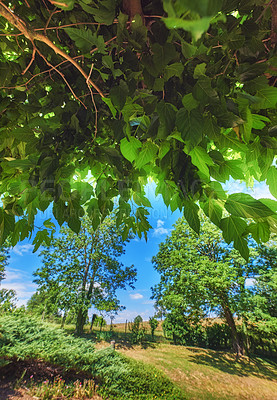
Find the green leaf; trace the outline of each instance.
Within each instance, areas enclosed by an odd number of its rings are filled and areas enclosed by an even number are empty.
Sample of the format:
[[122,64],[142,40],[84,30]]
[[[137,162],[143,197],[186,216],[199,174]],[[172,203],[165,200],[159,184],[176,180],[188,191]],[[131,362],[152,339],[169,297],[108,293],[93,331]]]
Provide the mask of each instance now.
[[219,201],[212,198],[209,198],[205,203],[201,203],[201,207],[206,215],[215,225],[220,226],[220,222],[222,217],[223,208],[220,202],[217,202]]
[[176,18],[170,17],[168,18],[163,18],[163,20],[166,26],[170,29],[182,29],[186,31],[190,32],[194,40],[199,40],[202,35],[202,34],[208,30],[211,22],[211,18],[209,17],[205,17],[195,20],[184,20],[180,18]]
[[194,70],[193,77],[194,79],[198,79],[201,75],[205,75],[206,69],[206,63],[200,63],[202,64],[197,64]]
[[192,94],[193,93],[188,93],[190,94],[186,94],[182,99],[182,103],[185,109],[190,112],[192,110],[198,107],[199,103],[195,100]]
[[160,123],[158,136],[162,138],[166,138],[171,132],[174,128],[176,115],[176,111],[173,105],[169,103],[163,102],[165,101],[160,101],[157,105],[157,111],[159,118]]
[[198,80],[193,89],[193,97],[201,103],[206,104],[212,101],[213,102],[218,100],[218,96],[216,90],[212,88],[211,83],[211,79],[204,75],[200,75],[199,79]]
[[83,52],[87,53],[95,47],[97,47],[99,52],[104,53],[105,53],[105,46],[104,42],[103,37],[99,36],[98,38],[96,34],[93,34],[91,30],[82,28],[81,29],[75,28],[64,28],[64,29],[71,39],[75,42],[76,46],[82,50]]
[[182,135],[183,140],[190,142],[192,146],[196,146],[202,139],[204,122],[202,116],[198,110],[193,110],[189,113],[185,108],[181,108],[178,112],[176,118],[176,125],[178,130]]
[[268,222],[266,221],[262,221],[264,222],[251,223],[248,227],[249,231],[254,239],[258,244],[262,242],[266,242],[269,240],[270,236],[270,227]]
[[51,244],[51,239],[49,236],[49,232],[45,229],[41,231],[39,231],[37,232],[35,237],[32,243],[34,245],[33,252],[33,253],[37,251],[40,246],[44,244],[49,245]]
[[262,199],[258,199],[269,208],[275,213],[277,212],[277,201],[271,199],[265,198],[260,198]]
[[246,231],[247,225],[245,221],[235,216],[231,215],[232,216],[222,219],[220,223],[220,227],[223,232],[223,236],[226,242],[229,244],[233,241],[234,242],[234,246],[247,261],[249,256],[249,251],[247,241],[243,236],[244,232]]
[[262,88],[257,91],[256,96],[260,97],[262,102],[258,103],[258,107],[261,109],[271,108],[275,108],[276,107],[277,99],[277,89],[276,87],[269,86]]
[[151,207],[151,204],[149,200],[144,196],[140,193],[134,193],[133,196],[133,198],[135,202],[138,206]]
[[270,122],[270,119],[262,115],[256,114],[252,114],[252,124],[254,129],[259,129],[259,130],[263,129],[266,125],[265,122]]
[[167,154],[170,149],[170,143],[167,141],[163,141],[160,146],[159,151],[158,157],[161,159]]
[[114,119],[116,116],[117,111],[115,107],[114,107],[111,99],[107,97],[105,97],[101,99],[106,103],[110,110]]
[[98,8],[93,8],[94,10],[93,15],[96,22],[105,24],[106,25],[110,25],[112,24],[115,17],[115,9],[116,5],[114,0],[100,0],[102,1],[97,3]]
[[150,141],[148,141],[144,143],[140,151],[135,160],[136,167],[139,168],[143,167],[143,166],[149,162],[154,160],[158,151],[158,147],[152,142]]
[[168,81],[171,77],[175,76],[180,78],[181,77],[184,70],[184,67],[182,63],[180,62],[176,63],[174,63],[166,66],[165,68],[164,75],[165,80]]
[[190,201],[184,201],[183,206],[184,206],[183,210],[184,216],[191,228],[198,234],[199,234],[200,230],[200,221],[198,213],[199,212],[199,208],[194,202]]
[[140,141],[134,137],[130,137],[129,140],[127,138],[123,138],[120,143],[120,150],[123,155],[128,161],[132,162],[138,157],[139,151],[142,145]]
[[0,245],[2,245],[5,241],[8,236],[13,232],[15,224],[15,216],[13,215],[8,214],[2,209],[0,209]]
[[277,197],[277,168],[273,166],[272,166],[268,169],[267,174],[267,180],[266,182],[269,187],[270,192],[276,199]]
[[121,80],[119,85],[118,86],[114,86],[110,91],[110,97],[114,106],[120,111],[122,110],[126,102],[126,100],[128,92],[128,87],[126,83],[122,80]]
[[230,195],[227,200],[225,204],[225,209],[229,212],[235,216],[239,217],[248,218],[254,218],[254,219],[266,217],[273,215],[274,213],[272,210],[260,201],[255,199],[248,194],[242,193],[236,193]]
[[159,43],[154,43],[152,47],[154,64],[157,70],[160,70],[168,66],[169,62],[173,60],[176,56],[177,54],[174,45],[170,43],[165,43],[162,47]]
[[199,146],[195,146],[189,153],[191,157],[192,163],[203,173],[207,176],[209,176],[210,175],[208,166],[209,166],[213,165],[213,161],[211,158],[203,148]]
[[55,224],[50,220],[52,219],[49,219],[45,221],[44,220],[43,224],[46,228],[51,229],[55,229]]

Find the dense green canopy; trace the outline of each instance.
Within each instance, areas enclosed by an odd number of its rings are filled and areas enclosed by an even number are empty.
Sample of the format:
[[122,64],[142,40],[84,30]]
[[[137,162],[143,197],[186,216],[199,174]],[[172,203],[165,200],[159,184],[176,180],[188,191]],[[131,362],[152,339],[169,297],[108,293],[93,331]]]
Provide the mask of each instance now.
[[[275,54],[277,2],[258,0],[140,0],[129,1],[105,0],[101,1],[79,0],[16,0],[8,2],[0,1],[0,189],[2,204],[0,215],[1,242],[12,232],[12,244],[32,234],[36,212],[52,206],[54,216],[61,226],[65,221],[77,233],[80,227],[80,218],[86,209],[95,227],[114,207],[113,199],[118,198],[118,223],[124,221],[126,238],[130,229],[140,235],[149,229],[146,207],[150,205],[145,197],[144,186],[151,175],[157,183],[157,191],[172,210],[181,209],[194,230],[199,231],[198,204],[212,221],[222,229],[225,240],[234,244],[244,257],[248,256],[246,237],[250,232],[257,241],[268,241],[270,231],[277,231],[276,216],[277,202],[265,200],[258,201],[245,194],[233,194],[227,197],[220,185],[230,178],[245,180],[249,185],[253,180],[266,181],[272,194],[277,197],[277,170],[275,165],[277,120],[276,111],[277,94],[276,81],[277,58]],[[34,244],[47,243],[53,226],[48,221],[36,234]],[[130,199],[137,206],[131,208]],[[88,184],[87,176],[93,177]]]

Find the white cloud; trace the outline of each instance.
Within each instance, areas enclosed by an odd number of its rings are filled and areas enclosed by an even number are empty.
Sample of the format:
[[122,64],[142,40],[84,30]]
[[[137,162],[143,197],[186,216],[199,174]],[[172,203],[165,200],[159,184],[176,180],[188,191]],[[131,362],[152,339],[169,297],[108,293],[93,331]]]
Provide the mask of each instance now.
[[143,298],[143,295],[139,293],[134,293],[136,294],[131,294],[129,295],[132,300],[138,300]]
[[245,287],[251,287],[255,285],[256,281],[256,279],[254,278],[247,278],[245,281]]
[[21,245],[17,244],[16,246],[12,248],[12,252],[20,256],[23,256],[25,252],[26,253],[32,252],[34,247],[32,244],[25,244]]
[[154,228],[153,236],[156,237],[164,235],[166,235],[171,231],[167,229],[163,227],[163,226],[165,222],[159,219],[157,221],[157,226],[158,227]]
[[159,228],[163,226],[165,222],[159,219],[157,222],[157,228]]
[[[155,313],[153,312],[155,311],[146,309],[146,310],[141,312],[139,311],[132,311],[124,310],[119,313],[115,317],[114,323],[125,323],[127,319],[128,322],[133,321],[135,317],[139,315],[142,317],[143,321],[148,321],[150,316],[151,316]],[[109,324],[109,320],[107,317],[107,321]]]
[[1,283],[1,287],[5,288],[9,290],[12,289],[16,291],[16,296],[18,300],[17,306],[25,305],[35,291],[38,286],[30,280],[30,275],[18,270],[19,269],[7,267],[5,273],[5,279]]
[[145,301],[141,304],[148,305],[154,305],[155,304],[155,300],[147,300]]

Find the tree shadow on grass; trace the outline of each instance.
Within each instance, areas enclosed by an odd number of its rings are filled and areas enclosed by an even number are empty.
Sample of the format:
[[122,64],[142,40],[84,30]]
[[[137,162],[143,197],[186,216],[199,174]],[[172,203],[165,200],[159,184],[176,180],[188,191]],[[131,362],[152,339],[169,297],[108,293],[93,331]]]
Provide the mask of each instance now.
[[230,374],[241,376],[253,376],[271,380],[277,380],[277,361],[264,358],[243,356],[238,359],[237,360],[235,354],[212,350],[189,347],[188,349],[192,354],[188,356],[188,360],[195,363],[209,366]]
[[156,343],[149,339],[150,335],[146,336],[145,340],[140,343],[135,343],[132,338],[132,334],[128,332],[129,333],[123,333],[111,331],[104,331],[100,335],[94,332],[90,333],[84,333],[81,337],[87,340],[97,343],[101,342],[105,342],[108,346],[113,341],[115,341],[115,345],[116,349],[132,349],[139,344],[143,349],[151,348],[155,348]]

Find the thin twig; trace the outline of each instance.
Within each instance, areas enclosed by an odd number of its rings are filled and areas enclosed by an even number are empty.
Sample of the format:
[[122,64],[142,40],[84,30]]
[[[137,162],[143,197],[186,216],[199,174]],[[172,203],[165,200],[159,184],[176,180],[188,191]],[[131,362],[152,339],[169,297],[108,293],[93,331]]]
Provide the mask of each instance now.
[[51,13],[47,21],[45,26],[44,31],[45,37],[46,35],[46,31],[51,20],[54,14],[61,12],[63,10],[58,10],[54,9]]
[[75,93],[70,85],[66,79],[63,73],[62,73],[54,66],[50,63],[48,61],[44,55],[38,50],[37,49],[38,54],[42,57],[46,64],[48,65],[58,73],[62,78],[70,90],[76,100],[77,100],[85,107],[83,108],[88,108],[85,105]]
[[256,20],[255,22],[258,23],[261,19],[265,13],[268,7],[271,6],[272,2],[272,0],[271,0],[266,4],[265,4],[264,8],[260,15],[259,16]]
[[[83,77],[87,80],[88,76],[85,72],[75,60],[70,56],[62,50],[55,45],[51,40],[44,35],[33,31],[27,27],[26,23],[17,16],[0,0],[0,14],[5,18],[20,31],[24,34],[24,36],[28,39],[33,43],[35,39],[36,40],[41,41],[53,50],[57,54],[68,61],[80,72]],[[89,78],[88,82],[99,94],[102,98],[104,95],[100,88]]]
[[29,63],[22,73],[23,76],[28,70],[33,62],[35,58],[36,50],[37,50],[35,46],[33,46],[33,51],[31,59]]

